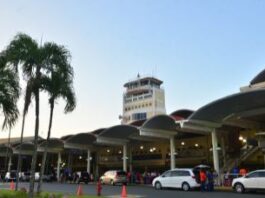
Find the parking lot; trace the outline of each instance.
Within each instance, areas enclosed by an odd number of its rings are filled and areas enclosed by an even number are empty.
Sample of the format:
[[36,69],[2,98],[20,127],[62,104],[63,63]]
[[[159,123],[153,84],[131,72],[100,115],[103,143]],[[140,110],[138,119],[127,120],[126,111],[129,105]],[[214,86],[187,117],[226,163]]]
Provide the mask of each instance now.
[[[231,191],[202,192],[197,191],[185,192],[178,190],[164,189],[166,190],[156,190],[149,186],[144,186],[127,186],[127,192],[129,195],[133,195],[133,197],[142,197],[159,198],[163,197],[168,198],[174,198],[178,197],[183,198],[206,198],[204,197],[219,198],[247,198],[264,197],[265,193],[253,193],[237,194]],[[44,183],[43,187],[44,191],[54,192],[58,192],[68,194],[75,194],[77,190],[78,186],[77,184],[71,184],[49,183]],[[103,188],[102,195],[108,197],[117,197],[121,194],[122,188],[121,186],[116,186],[104,185]],[[84,194],[89,195],[96,195],[96,184],[83,184],[82,186]],[[5,188],[9,188],[9,183],[4,183],[6,184],[1,183],[0,188],[1,189]],[[19,188],[23,187],[28,188],[28,183],[21,183]]]

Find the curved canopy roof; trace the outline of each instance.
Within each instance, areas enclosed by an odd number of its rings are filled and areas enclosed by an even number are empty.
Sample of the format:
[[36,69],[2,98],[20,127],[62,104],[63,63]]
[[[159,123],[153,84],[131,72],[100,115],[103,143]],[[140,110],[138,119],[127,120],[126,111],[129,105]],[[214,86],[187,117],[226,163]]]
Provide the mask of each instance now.
[[4,157],[4,155],[5,157],[8,153],[9,155],[13,153],[12,147],[11,149],[10,147],[3,145],[1,145],[0,148],[0,156]]
[[[59,152],[63,150],[64,146],[64,144],[62,140],[57,138],[51,138],[48,145],[48,152]],[[44,151],[46,144],[47,146],[47,142],[48,141],[44,140],[40,142],[38,147],[39,151]]]
[[193,113],[195,112],[193,110],[183,109],[179,109],[181,110],[177,110],[171,113],[170,116],[174,117],[175,120],[179,120],[186,119]]
[[177,126],[173,117],[166,115],[157,115],[145,121],[143,125],[141,126],[140,131],[140,135],[143,136],[153,137],[160,138],[169,138],[174,136],[177,135]]
[[92,134],[97,135],[98,135],[106,129],[104,128],[101,128],[97,129],[91,132]]
[[62,135],[61,140],[65,141],[74,135],[65,135],[67,136],[63,136]]
[[176,126],[175,121],[171,116],[165,115],[157,115],[145,121],[141,128],[144,129],[164,130],[169,131],[174,131],[176,130]]
[[104,130],[99,136],[102,137],[113,138],[124,139],[128,139],[131,135],[138,134],[139,134],[139,130],[135,127],[130,125],[118,125],[111,127]]
[[254,77],[250,83],[251,85],[256,84],[263,82],[265,82],[265,68],[264,70],[260,72],[257,76]]
[[[231,95],[220,99],[210,103],[202,107],[191,115],[188,119],[188,121],[199,123],[203,123],[206,125],[211,125],[214,127],[220,126],[227,123],[233,125],[233,122],[235,125],[248,124],[250,125],[255,123],[257,127],[261,127],[260,121],[265,122],[265,89],[262,90],[256,90],[247,92],[243,92]],[[244,120],[244,122],[240,122],[240,120]]]
[[21,153],[25,155],[32,155],[34,150],[34,144],[30,142],[25,142],[27,143],[23,143],[16,146],[13,150],[14,154],[19,154],[20,149],[21,147]]
[[91,147],[92,145],[96,140],[96,136],[94,134],[90,133],[79,133],[75,135],[73,135],[69,137],[65,140],[64,141],[64,147],[69,148],[85,149]]
[[97,137],[97,144],[114,145],[123,145],[129,142],[130,141],[130,137],[139,135],[139,131],[138,128],[135,127],[130,125],[117,125],[106,129],[100,133]]
[[130,125],[138,127],[143,125],[143,123],[147,120],[145,119],[141,120],[137,120],[130,123]]

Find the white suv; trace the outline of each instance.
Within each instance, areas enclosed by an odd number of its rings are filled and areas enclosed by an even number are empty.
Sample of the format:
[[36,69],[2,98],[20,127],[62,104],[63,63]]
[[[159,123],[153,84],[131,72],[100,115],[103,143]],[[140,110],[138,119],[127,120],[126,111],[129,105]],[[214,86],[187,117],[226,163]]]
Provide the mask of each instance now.
[[193,171],[193,169],[175,169],[164,172],[161,176],[156,177],[153,181],[152,184],[155,188],[155,189],[170,188],[179,188],[185,190],[183,191],[188,191],[191,189],[200,187],[200,185],[197,179],[196,178],[195,174]]
[[265,190],[265,170],[257,170],[252,172],[251,172],[245,176],[238,178],[234,179],[232,183],[232,186],[235,191],[239,193],[242,193],[247,190]]

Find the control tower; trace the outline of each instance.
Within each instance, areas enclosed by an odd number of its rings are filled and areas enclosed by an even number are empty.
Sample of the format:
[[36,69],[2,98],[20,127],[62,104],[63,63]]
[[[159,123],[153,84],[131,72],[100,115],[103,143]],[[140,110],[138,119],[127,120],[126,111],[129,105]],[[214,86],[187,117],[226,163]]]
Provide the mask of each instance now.
[[120,122],[123,124],[129,124],[136,121],[147,119],[155,115],[162,114],[166,114],[165,103],[165,96],[164,89],[160,87],[163,81],[153,77],[142,77],[138,74],[137,78],[128,82],[124,84],[125,90],[123,97],[123,114],[121,117],[122,121]]

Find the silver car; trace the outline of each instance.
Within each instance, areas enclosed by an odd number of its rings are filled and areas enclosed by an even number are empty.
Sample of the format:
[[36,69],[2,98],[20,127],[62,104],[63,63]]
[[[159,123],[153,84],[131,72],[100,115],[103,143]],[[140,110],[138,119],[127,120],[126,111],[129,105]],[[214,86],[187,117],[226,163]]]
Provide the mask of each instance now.
[[120,184],[125,184],[126,186],[127,182],[126,172],[125,172],[121,170],[111,170],[106,172],[105,172],[103,176],[100,177],[100,180],[102,184],[109,184],[113,185]]

